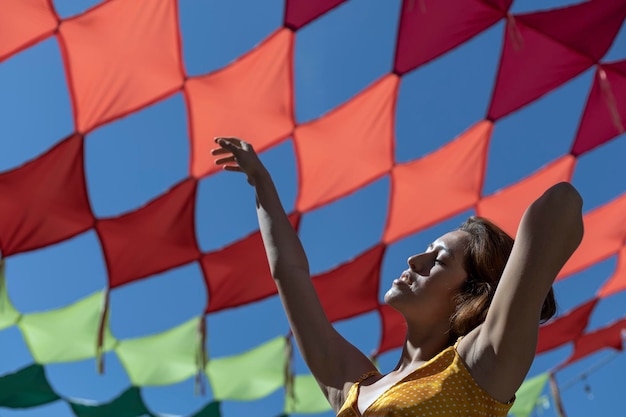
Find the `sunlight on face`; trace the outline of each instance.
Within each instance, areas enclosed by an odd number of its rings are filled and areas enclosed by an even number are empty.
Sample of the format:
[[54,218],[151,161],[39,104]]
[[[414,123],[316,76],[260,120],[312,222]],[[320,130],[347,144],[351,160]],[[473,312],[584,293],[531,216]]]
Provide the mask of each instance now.
[[433,319],[448,318],[454,306],[453,300],[455,294],[468,277],[464,267],[465,263],[464,256],[470,235],[463,231],[453,231],[442,236],[429,245],[425,252],[411,256],[407,261],[409,268],[403,272],[399,278],[393,281],[392,285],[385,295],[385,302],[401,311],[411,315],[428,313]]

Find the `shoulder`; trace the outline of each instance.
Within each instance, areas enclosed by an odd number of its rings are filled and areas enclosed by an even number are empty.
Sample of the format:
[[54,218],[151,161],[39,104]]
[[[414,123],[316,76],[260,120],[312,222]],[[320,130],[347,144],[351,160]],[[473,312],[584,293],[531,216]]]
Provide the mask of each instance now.
[[509,403],[514,397],[517,390],[523,381],[533,361],[536,339],[524,340],[518,340],[521,350],[533,353],[528,355],[524,355],[509,361],[509,355],[503,355],[495,350],[488,340],[484,326],[480,325],[459,341],[456,347],[457,352],[470,374],[479,387],[495,400],[504,404]]

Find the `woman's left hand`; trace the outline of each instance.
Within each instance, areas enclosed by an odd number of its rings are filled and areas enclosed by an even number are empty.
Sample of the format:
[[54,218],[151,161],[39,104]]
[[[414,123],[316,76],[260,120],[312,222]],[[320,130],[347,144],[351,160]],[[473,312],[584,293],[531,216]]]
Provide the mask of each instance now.
[[221,165],[225,170],[245,173],[250,184],[254,186],[258,175],[267,171],[254,150],[252,145],[238,138],[230,137],[216,137],[215,142],[221,147],[210,150],[213,156],[222,156],[214,162],[217,165]]

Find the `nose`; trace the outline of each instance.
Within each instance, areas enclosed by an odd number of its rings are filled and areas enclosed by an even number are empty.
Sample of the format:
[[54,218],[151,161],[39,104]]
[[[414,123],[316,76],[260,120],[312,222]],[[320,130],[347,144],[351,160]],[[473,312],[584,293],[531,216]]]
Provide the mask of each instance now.
[[427,275],[428,268],[426,268],[427,260],[427,255],[424,253],[410,256],[407,260],[408,265],[413,272],[418,273],[422,275]]

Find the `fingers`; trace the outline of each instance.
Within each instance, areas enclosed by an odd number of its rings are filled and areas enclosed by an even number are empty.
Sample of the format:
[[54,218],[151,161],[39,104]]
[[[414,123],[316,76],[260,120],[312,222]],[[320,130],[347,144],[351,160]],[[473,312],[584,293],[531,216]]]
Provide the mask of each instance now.
[[226,154],[231,154],[233,153],[229,150],[224,148],[219,147],[221,148],[215,148],[211,149],[211,154],[215,156]]
[[231,156],[224,158],[217,159],[215,162],[216,165],[220,165],[236,163],[236,159],[234,155],[233,157],[231,154]]
[[240,148],[244,147],[242,146],[245,142],[238,138],[234,137],[217,137],[213,139],[215,140],[214,141],[221,146],[225,147],[234,146]]
[[246,143],[237,138],[231,137],[217,137],[213,140],[221,147],[217,148],[214,148],[210,151],[213,156],[216,156],[228,154],[234,154],[238,150],[245,149]]
[[[222,169],[229,171],[244,172],[250,172],[243,169],[240,164],[243,162],[244,166],[248,166],[249,171],[251,160],[253,164],[256,157],[253,147],[248,143],[236,137],[215,137],[214,142],[219,145],[219,148],[215,148],[211,150],[211,154],[218,157],[214,163],[219,166],[222,166]],[[249,177],[248,182],[252,183]]]
[[254,153],[254,149],[251,144],[240,139],[235,137],[217,137],[213,139],[217,144],[224,148],[232,150],[239,149],[247,151],[253,151]]
[[236,138],[229,138],[217,137],[213,140],[221,147],[217,148],[214,148],[210,151],[213,156],[217,156],[230,154],[230,157],[216,160],[214,164],[220,165],[222,164],[235,162],[234,153],[240,148],[242,141]]
[[221,165],[223,170],[231,171],[244,172],[242,168],[238,165],[235,158],[233,157],[228,157],[230,158],[226,158],[220,159],[215,161],[215,164],[219,166]]
[[224,167],[223,165],[223,169],[227,171],[240,172],[245,172],[237,165],[225,165]]
[[232,152],[226,149],[222,148],[211,149],[211,153],[214,155],[221,155],[228,154],[231,155],[223,158],[217,159],[213,162],[217,165],[222,165],[224,170],[230,171],[243,172],[242,168],[238,164],[236,158],[232,153]]

